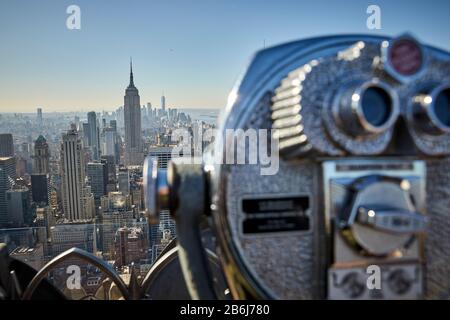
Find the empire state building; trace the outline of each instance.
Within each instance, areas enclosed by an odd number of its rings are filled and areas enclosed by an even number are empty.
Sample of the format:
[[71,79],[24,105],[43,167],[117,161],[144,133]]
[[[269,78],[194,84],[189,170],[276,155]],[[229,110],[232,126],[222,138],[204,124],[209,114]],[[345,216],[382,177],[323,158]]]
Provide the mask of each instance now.
[[132,165],[142,165],[143,159],[143,148],[141,134],[141,121],[140,98],[138,90],[135,86],[133,78],[132,62],[130,60],[130,83],[126,90],[124,98],[124,114],[125,136],[125,165],[129,166]]

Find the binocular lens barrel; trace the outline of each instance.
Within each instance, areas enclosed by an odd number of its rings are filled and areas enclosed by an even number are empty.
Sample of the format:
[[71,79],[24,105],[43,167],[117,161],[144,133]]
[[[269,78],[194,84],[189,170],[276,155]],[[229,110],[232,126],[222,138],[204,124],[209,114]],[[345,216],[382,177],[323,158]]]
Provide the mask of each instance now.
[[337,96],[338,100],[337,107],[334,112],[336,120],[343,129],[354,136],[381,133],[387,130],[396,120],[399,112],[398,103],[394,92],[387,86],[377,81],[371,81],[363,83],[358,83],[348,86]]
[[436,118],[440,121],[443,126],[450,127],[450,88],[447,88],[438,93],[436,97],[434,104],[434,112],[436,116]]
[[414,114],[416,123],[422,131],[434,135],[450,133],[450,86],[446,85],[435,88],[429,93],[420,93],[414,98],[415,104]]
[[365,119],[368,123],[374,127],[380,127],[387,123],[389,119],[392,112],[392,101],[388,93],[381,88],[377,87],[370,87],[363,92],[361,99],[361,105],[362,113]]

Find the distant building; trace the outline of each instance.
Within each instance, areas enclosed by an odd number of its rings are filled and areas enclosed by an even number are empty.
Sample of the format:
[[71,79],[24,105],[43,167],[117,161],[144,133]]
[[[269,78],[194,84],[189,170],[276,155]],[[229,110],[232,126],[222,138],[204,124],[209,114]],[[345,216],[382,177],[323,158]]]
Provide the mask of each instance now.
[[120,155],[116,154],[118,149],[117,146],[118,141],[117,136],[117,132],[112,128],[106,127],[103,132],[102,154],[103,155],[105,155],[112,156],[114,160],[114,163],[118,163],[118,162]]
[[161,108],[163,112],[165,111],[166,107],[166,99],[164,95],[162,95],[161,98]]
[[115,160],[114,156],[110,155],[102,155],[101,157],[101,161],[106,164],[108,176],[108,183],[115,183],[116,179],[116,169]]
[[93,111],[88,113],[88,143],[91,148],[92,152],[92,156],[93,160],[99,160],[100,156],[100,150],[99,133],[99,129],[97,124],[97,120],[96,113]]
[[90,220],[94,219],[96,218],[97,208],[95,203],[95,199],[93,193],[91,192],[91,188],[88,184],[87,186],[85,186],[83,194],[84,194],[83,199],[83,210],[85,217],[85,219]]
[[16,159],[16,174],[18,177],[22,177],[26,175],[28,171],[28,163],[26,159],[20,156],[19,155]]
[[6,194],[7,204],[7,208],[10,222],[12,227],[23,227],[25,223],[25,225],[30,226],[33,221],[33,218],[31,214],[30,196],[28,188],[24,187],[18,187],[7,191]]
[[125,165],[142,165],[143,159],[143,149],[141,127],[141,117],[140,98],[138,90],[135,86],[133,78],[132,64],[130,62],[130,82],[128,87],[127,87],[124,99],[124,112],[125,134]]
[[112,130],[113,128],[113,131],[117,132],[117,121],[115,120],[110,120],[110,126]]
[[85,176],[84,165],[84,160],[82,152],[82,145],[77,133],[75,130],[70,130],[65,134],[63,134],[61,148],[61,166],[62,188],[62,193],[63,211],[66,218],[72,221],[87,219],[84,209],[84,180]]
[[123,168],[119,168],[118,175],[118,191],[122,192],[124,194],[129,194],[130,192],[130,177],[128,169],[121,167]]
[[134,215],[135,213],[131,204],[130,195],[124,195],[120,192],[111,192],[106,196],[102,197],[101,202],[101,234],[102,250],[105,257],[111,259],[114,254],[114,239],[117,231],[120,227],[131,226],[135,223]]
[[45,174],[50,173],[50,155],[49,146],[45,138],[41,134],[35,142],[33,160],[34,158],[33,173],[36,174]]
[[31,228],[11,228],[9,229],[0,229],[0,243],[4,243],[8,245],[8,250],[12,250],[20,246],[24,246],[33,247],[39,239],[36,234],[35,229]]
[[150,147],[148,151],[148,156],[157,158],[158,160],[158,164],[159,168],[166,169],[168,165],[168,163],[172,158],[172,153],[173,147],[171,146],[153,146],[155,147]]
[[138,262],[141,260],[147,259],[148,251],[148,242],[141,228],[135,227],[128,228],[124,227],[118,229],[116,233],[114,242],[115,246],[115,266],[120,267],[129,265],[133,262]]
[[82,138],[83,146],[85,147],[89,147],[89,136],[90,130],[89,123],[82,123],[82,131],[83,135]]
[[50,176],[49,174],[31,174],[31,188],[32,198],[33,202],[38,204],[49,205],[51,193]]
[[56,221],[51,208],[48,206],[44,206],[46,207],[37,207],[36,210],[36,218],[34,224],[35,227],[45,227],[46,231],[46,234],[49,235],[50,233],[50,228],[55,225]]
[[37,108],[37,122],[40,127],[43,123],[42,108]]
[[63,223],[57,224],[50,228],[51,241],[52,247],[52,251],[53,257],[65,251],[74,247],[79,248],[88,252],[94,253],[95,249],[95,225],[92,223],[88,223],[84,222],[68,223]]
[[14,181],[16,177],[16,165],[14,157],[0,157],[0,226],[6,226],[9,222],[9,218],[7,204],[6,192],[14,185]]
[[162,234],[162,236],[160,240],[156,243],[152,245],[151,254],[151,261],[153,264],[165,248],[170,242],[173,238],[169,230],[165,230]]
[[14,155],[14,149],[13,138],[12,134],[7,133],[5,134],[0,134],[0,157],[13,157]]
[[203,135],[203,122],[201,121],[194,121],[192,124],[192,128],[193,134],[192,139],[192,143],[191,145],[193,149],[191,153],[194,157],[202,157],[203,151],[206,146],[205,144],[204,146]]
[[106,161],[101,162],[97,161],[95,162],[91,162],[87,164],[87,175],[90,187],[91,187],[91,191],[94,197],[96,207],[100,206],[100,198],[105,195],[106,195],[107,191],[108,175],[108,169]]

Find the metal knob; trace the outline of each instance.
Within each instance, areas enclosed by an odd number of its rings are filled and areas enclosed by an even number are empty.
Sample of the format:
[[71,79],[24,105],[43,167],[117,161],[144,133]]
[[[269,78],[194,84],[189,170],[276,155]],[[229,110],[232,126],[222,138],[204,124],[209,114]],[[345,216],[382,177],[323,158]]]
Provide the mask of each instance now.
[[169,201],[170,189],[167,176],[167,170],[158,169],[158,158],[147,156],[144,162],[143,173],[144,201],[146,214],[150,222],[154,223],[159,221],[159,214],[161,210],[169,210]]
[[399,233],[417,233],[425,231],[428,219],[424,215],[420,213],[402,209],[384,209],[380,210],[367,208],[362,206],[358,210],[358,214],[356,220],[360,223],[367,225],[379,230],[388,232]]
[[412,196],[410,180],[402,179],[388,176],[374,175],[368,175],[357,180],[348,186],[349,194],[348,201],[339,215],[339,224],[342,229],[342,234],[351,246],[357,244],[358,250],[363,250],[370,255],[386,255],[404,248],[412,238],[425,231],[428,219],[416,206]]

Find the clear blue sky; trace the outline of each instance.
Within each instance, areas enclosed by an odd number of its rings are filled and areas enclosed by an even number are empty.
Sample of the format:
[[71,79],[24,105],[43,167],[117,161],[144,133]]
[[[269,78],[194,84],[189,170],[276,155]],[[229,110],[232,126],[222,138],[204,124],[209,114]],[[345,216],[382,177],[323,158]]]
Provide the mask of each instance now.
[[[409,30],[428,43],[450,50],[450,1],[380,1],[316,0],[312,1],[196,0],[70,0],[0,0],[0,112],[34,112],[37,106],[43,106],[44,111],[91,110],[110,110],[123,104],[123,94],[128,81],[129,56],[133,56],[136,85],[140,91],[142,105],[149,101],[159,107],[160,95],[164,90],[169,106],[200,107],[221,107],[225,105],[228,92],[254,52],[262,47],[265,40],[267,46],[305,37],[328,34],[349,33],[369,33],[395,35]],[[373,31],[366,29],[366,9],[371,3],[381,6],[382,30]],[[66,9],[72,3],[81,7],[81,30],[70,31],[66,27]]]

